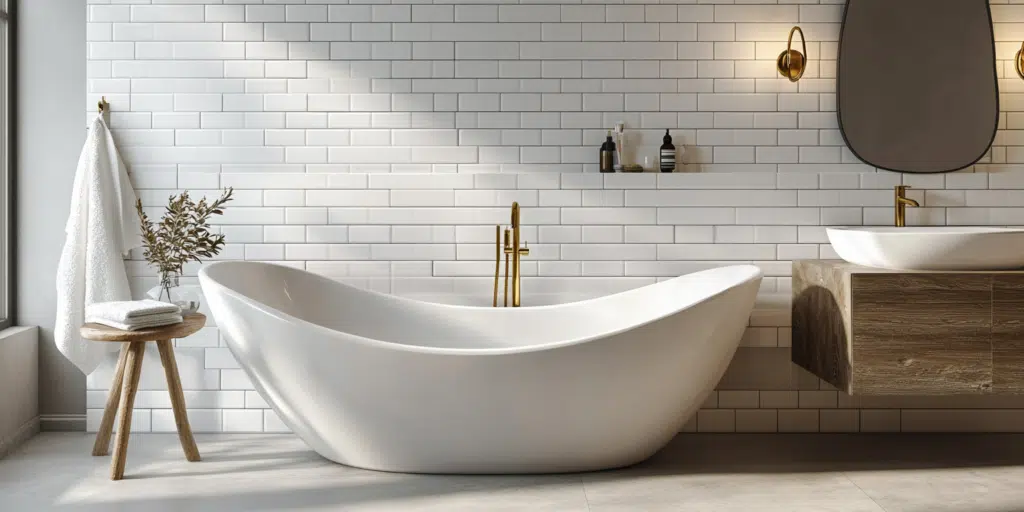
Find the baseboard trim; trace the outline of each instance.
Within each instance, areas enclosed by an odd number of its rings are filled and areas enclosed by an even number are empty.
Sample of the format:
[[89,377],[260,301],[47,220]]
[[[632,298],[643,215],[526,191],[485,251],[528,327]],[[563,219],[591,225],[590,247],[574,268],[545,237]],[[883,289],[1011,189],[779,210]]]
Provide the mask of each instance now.
[[86,430],[86,414],[44,414],[39,417],[41,431],[48,432],[64,432],[68,431],[83,432]]
[[40,432],[40,417],[36,416],[25,423],[21,426],[10,436],[6,438],[0,438],[0,459],[2,459],[23,443]]

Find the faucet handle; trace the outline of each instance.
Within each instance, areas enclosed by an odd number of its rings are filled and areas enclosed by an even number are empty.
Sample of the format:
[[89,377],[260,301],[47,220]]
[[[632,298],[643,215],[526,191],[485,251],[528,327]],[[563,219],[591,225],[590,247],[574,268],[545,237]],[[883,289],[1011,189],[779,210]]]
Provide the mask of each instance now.
[[520,248],[519,249],[519,254],[522,256],[527,256],[531,253],[530,252],[527,241],[523,240],[524,247]]

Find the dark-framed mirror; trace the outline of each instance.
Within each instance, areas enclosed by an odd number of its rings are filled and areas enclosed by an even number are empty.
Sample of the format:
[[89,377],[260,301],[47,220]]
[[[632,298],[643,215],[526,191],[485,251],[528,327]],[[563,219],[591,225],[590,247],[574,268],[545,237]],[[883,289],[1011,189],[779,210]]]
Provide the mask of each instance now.
[[907,173],[927,173],[950,172],[970,166],[983,157],[993,143],[998,123],[999,108],[993,28],[988,0],[848,0],[845,10],[838,54],[837,100],[840,129],[851,151],[863,161],[878,168]]

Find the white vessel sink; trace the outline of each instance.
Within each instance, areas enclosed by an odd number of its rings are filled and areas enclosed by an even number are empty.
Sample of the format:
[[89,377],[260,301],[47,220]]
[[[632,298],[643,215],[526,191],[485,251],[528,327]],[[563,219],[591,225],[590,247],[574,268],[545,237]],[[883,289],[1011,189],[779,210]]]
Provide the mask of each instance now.
[[989,227],[841,227],[827,229],[829,240],[840,257],[851,263],[867,266],[901,270],[1001,270],[1024,268],[1024,229]]

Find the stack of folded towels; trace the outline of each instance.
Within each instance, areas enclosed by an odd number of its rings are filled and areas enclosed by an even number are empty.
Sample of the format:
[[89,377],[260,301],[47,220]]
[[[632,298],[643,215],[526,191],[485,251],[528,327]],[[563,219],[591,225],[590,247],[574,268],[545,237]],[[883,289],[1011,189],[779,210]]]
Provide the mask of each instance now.
[[87,306],[85,322],[96,323],[127,331],[132,331],[174,324],[184,322],[179,305],[147,299],[136,301],[121,301],[94,303]]

